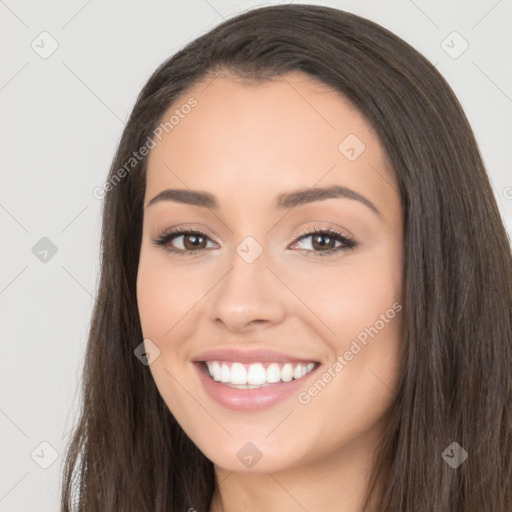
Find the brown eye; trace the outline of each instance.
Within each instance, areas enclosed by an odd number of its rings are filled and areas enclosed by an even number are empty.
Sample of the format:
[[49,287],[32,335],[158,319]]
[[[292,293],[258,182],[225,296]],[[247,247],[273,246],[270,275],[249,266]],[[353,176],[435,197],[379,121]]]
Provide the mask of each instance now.
[[318,235],[314,235],[310,238],[312,238],[312,245],[315,249],[319,249],[321,250],[327,247],[329,249],[334,249],[336,241],[334,238],[320,234]]
[[183,238],[184,243],[183,243],[185,250],[194,250],[200,248],[206,248],[202,246],[207,239],[201,235],[191,234],[184,234],[186,235],[181,235]]
[[184,229],[165,233],[154,241],[153,239],[153,243],[161,247],[165,250],[180,255],[190,255],[194,252],[200,254],[202,250],[207,248],[208,236],[201,232],[193,229]]
[[358,244],[356,242],[336,231],[331,229],[318,229],[316,228],[312,231],[307,232],[302,232],[300,238],[298,238],[294,245],[305,239],[311,239],[311,249],[305,248],[307,253],[312,253],[319,256],[330,255],[343,251],[355,248]]

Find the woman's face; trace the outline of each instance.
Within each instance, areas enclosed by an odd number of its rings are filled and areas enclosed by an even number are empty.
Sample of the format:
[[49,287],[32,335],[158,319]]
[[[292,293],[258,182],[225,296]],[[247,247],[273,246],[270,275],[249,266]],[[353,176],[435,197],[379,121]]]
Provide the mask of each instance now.
[[198,84],[183,94],[163,116],[162,123],[176,115],[149,152],[143,230],[137,285],[138,307],[147,350],[151,353],[150,370],[161,396],[187,435],[216,466],[232,471],[275,471],[323,461],[375,447],[386,421],[384,415],[395,397],[400,357],[402,324],[402,213],[397,188],[382,147],[370,125],[342,96],[301,72],[291,72],[274,81],[248,86],[227,76]]

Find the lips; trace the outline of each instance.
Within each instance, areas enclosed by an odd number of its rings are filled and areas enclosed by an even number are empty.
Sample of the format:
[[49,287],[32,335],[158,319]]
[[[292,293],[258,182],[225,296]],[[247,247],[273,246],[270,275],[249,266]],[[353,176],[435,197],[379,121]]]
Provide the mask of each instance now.
[[315,373],[320,363],[313,359],[301,358],[284,353],[267,350],[238,350],[229,348],[210,350],[199,354],[192,359],[202,385],[210,397],[219,404],[226,408],[240,411],[257,411],[271,406],[299,392],[311,374]]
[[303,363],[318,362],[313,359],[306,359],[283,353],[269,350],[238,350],[229,348],[227,349],[216,349],[203,352],[191,359],[195,362],[218,361],[229,361],[249,364],[254,363],[272,362],[281,363]]

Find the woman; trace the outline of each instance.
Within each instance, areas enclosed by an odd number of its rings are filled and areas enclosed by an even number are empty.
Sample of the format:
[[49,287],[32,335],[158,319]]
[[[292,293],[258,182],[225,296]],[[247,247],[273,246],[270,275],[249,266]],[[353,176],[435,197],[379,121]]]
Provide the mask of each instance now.
[[68,453],[63,486],[63,510],[71,510],[75,478],[77,510],[226,511],[234,510],[441,511],[511,511],[512,263],[509,243],[471,128],[453,92],[434,67],[409,45],[375,23],[336,9],[305,5],[282,5],[251,10],[229,20],[194,41],[159,67],[140,93],[120,143],[105,188],[101,278],[84,370],[83,410]]

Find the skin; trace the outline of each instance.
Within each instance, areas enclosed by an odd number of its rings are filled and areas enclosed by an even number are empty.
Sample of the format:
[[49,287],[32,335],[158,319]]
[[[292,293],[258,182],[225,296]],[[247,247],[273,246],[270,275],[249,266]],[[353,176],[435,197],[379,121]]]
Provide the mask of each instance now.
[[[396,303],[402,304],[402,211],[395,180],[383,149],[372,128],[342,95],[298,70],[259,85],[247,85],[229,74],[198,84],[182,94],[162,118],[166,119],[192,95],[199,103],[151,150],[148,162],[143,231],[137,285],[138,304],[144,338],[152,341],[161,352],[149,367],[160,394],[185,432],[214,464],[217,483],[210,511],[323,511],[352,512],[359,511],[374,452],[388,420],[385,414],[395,397],[402,340],[402,313],[396,313],[363,347],[307,404],[299,403],[296,395],[259,412],[232,411],[220,406],[205,393],[190,360],[204,350],[223,347],[275,350],[320,362],[322,366],[303,388],[307,390],[351,345],[364,328],[371,326]],[[381,213],[351,198],[330,198],[278,212],[272,205],[279,193],[302,188],[321,187],[335,184],[345,186],[368,198]],[[151,242],[168,229],[179,225],[196,228],[209,237],[191,257],[174,255]],[[219,211],[166,200],[147,206],[151,199],[166,188],[188,188],[213,193],[219,201]],[[357,248],[322,256],[318,253],[340,246],[339,241],[322,248],[313,236],[299,236],[300,230],[332,227],[358,242]],[[250,265],[235,250],[246,236],[252,236],[264,250]],[[352,162],[337,147],[352,132],[367,148]],[[236,454],[250,440],[262,454],[261,458],[251,469],[244,466]],[[170,242],[176,249],[185,248],[183,235]],[[187,248],[193,247],[194,237],[187,237]]]

